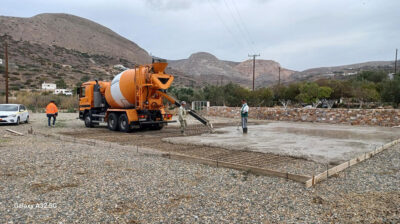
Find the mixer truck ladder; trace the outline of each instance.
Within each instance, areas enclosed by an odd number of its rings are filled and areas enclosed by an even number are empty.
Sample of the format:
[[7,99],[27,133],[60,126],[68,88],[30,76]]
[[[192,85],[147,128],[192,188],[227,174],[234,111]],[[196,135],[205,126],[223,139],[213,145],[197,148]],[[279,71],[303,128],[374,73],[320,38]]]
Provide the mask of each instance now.
[[[188,113],[193,117],[204,125],[208,127],[212,134],[213,132],[214,134],[214,129],[212,123],[208,120],[199,114],[195,112],[197,111],[192,110],[188,110]],[[166,99],[170,102],[174,104],[178,107],[182,106],[181,105],[178,101],[171,96],[161,91],[157,91],[157,93],[164,97]]]

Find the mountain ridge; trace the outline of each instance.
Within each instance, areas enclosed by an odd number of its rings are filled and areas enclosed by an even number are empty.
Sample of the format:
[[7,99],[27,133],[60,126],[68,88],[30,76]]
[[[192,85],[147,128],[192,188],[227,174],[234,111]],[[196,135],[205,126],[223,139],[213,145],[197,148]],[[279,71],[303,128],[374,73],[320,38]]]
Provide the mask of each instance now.
[[[220,80],[229,80],[237,82],[242,85],[249,87],[252,85],[252,68],[253,64],[252,60],[248,60],[241,62],[236,62],[218,59],[217,57],[207,52],[197,52],[192,54],[186,59],[174,60],[170,60],[170,67],[179,70],[183,71],[191,76],[220,77]],[[259,59],[255,61],[256,66],[255,75],[256,87],[260,87],[275,84],[273,83],[279,79],[279,67],[281,67],[279,63],[272,60],[261,60]],[[287,80],[294,71],[285,68],[281,68],[281,80]]]
[[40,43],[50,45],[55,45],[69,49],[78,50],[82,52],[94,54],[103,54],[126,59],[137,64],[145,64],[151,62],[151,58],[147,52],[135,43],[121,36],[110,29],[97,23],[87,19],[73,15],[62,13],[45,13],[27,18],[0,16],[0,31],[10,36],[14,39],[28,41],[34,43]]

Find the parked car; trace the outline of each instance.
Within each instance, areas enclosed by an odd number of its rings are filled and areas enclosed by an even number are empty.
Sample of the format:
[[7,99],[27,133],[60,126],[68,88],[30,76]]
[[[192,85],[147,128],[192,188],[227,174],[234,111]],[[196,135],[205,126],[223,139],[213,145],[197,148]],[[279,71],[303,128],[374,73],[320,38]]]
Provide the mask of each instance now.
[[14,124],[18,125],[22,122],[28,123],[29,121],[29,113],[25,106],[21,104],[0,104],[0,124]]
[[314,107],[311,105],[307,105],[302,108],[304,109],[312,109]]

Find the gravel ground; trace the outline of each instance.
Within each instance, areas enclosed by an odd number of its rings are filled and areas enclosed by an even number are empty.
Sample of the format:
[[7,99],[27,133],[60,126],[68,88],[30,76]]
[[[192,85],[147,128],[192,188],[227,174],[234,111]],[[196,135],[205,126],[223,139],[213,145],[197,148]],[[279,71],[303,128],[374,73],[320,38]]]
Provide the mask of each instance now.
[[[155,149],[160,152],[185,155],[192,157],[203,158],[222,162],[233,163],[250,166],[279,171],[284,173],[297,174],[312,177],[312,175],[326,171],[326,165],[309,160],[297,158],[281,156],[277,156],[270,153],[263,153],[257,152],[232,150],[216,147],[194,145],[184,144],[184,141],[180,144],[175,144],[164,141],[165,138],[172,137],[181,136],[178,128],[174,127],[169,127],[159,131],[144,131],[126,134],[118,132],[111,132],[105,128],[97,128],[89,129],[85,128],[68,132],[59,132],[63,137],[67,136],[75,139],[84,140],[88,139],[102,142],[107,145],[107,142],[117,143],[119,145],[127,146],[138,145],[142,148],[145,147]],[[198,135],[208,131],[203,125],[190,125],[187,131],[188,135],[184,138],[195,135]],[[330,168],[336,164],[329,164]],[[218,124],[217,126],[221,126],[224,124]]]
[[44,115],[32,116],[32,124],[17,126],[0,126],[0,222],[25,223],[29,222],[42,223],[48,222],[77,223],[99,222],[106,223],[272,223],[280,222],[289,223],[355,223],[396,223],[400,222],[400,145],[395,146],[366,161],[352,167],[313,188],[306,189],[302,184],[280,178],[253,175],[239,171],[171,160],[153,155],[146,155],[124,148],[102,148],[75,143],[59,141],[55,139],[36,135],[27,135],[19,138],[4,131],[8,128],[26,133],[30,127],[41,132],[52,133],[77,130],[81,122],[74,120],[74,116],[61,114],[57,128],[46,128]]

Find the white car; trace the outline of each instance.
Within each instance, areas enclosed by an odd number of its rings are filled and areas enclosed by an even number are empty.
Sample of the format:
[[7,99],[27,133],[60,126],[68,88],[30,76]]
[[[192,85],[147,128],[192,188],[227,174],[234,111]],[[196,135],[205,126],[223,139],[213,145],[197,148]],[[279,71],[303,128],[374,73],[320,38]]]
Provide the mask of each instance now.
[[17,125],[22,122],[28,123],[29,121],[29,113],[25,106],[21,104],[0,104],[0,124],[15,124]]

